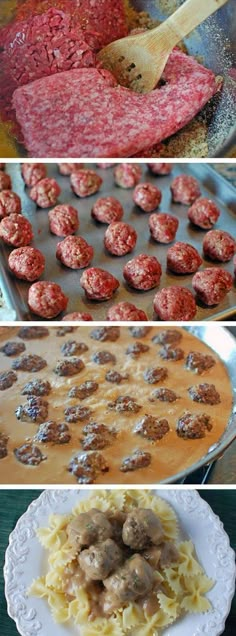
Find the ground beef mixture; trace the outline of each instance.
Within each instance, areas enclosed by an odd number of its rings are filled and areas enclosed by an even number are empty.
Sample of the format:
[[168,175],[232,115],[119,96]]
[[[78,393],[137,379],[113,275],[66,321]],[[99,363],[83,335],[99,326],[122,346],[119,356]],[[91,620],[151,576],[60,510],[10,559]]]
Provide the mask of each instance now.
[[161,265],[155,256],[149,256],[145,254],[140,254],[129,261],[125,264],[123,271],[123,275],[128,284],[133,288],[146,291],[155,287],[159,285],[162,272],[162,268]]
[[54,444],[62,444],[69,443],[71,436],[68,425],[64,423],[58,423],[54,421],[50,420],[45,422],[40,425],[34,439],[37,441],[44,443],[52,442]]
[[0,434],[0,459],[2,459],[8,455],[7,445],[8,441],[8,437],[4,434],[1,431]]
[[25,354],[15,359],[12,363],[12,369],[17,370],[29,372],[37,372],[46,367],[47,366],[47,362],[42,357],[35,354]]
[[216,305],[220,303],[231,289],[233,285],[233,278],[231,274],[225,270],[219,267],[211,267],[198,272],[195,274],[192,280],[192,285],[198,299],[203,303],[208,306]]
[[78,269],[87,267],[91,262],[93,258],[94,254],[94,250],[92,246],[88,244],[86,240],[79,236],[68,236],[61,242],[57,245],[56,254],[57,259],[64,265],[72,269]]
[[207,230],[211,229],[217,221],[220,215],[220,211],[217,206],[212,200],[202,197],[196,199],[188,211],[188,217],[191,222],[196,226],[202,229]]
[[126,374],[122,375],[118,372],[114,370],[110,370],[106,373],[105,378],[105,380],[112,383],[117,384],[119,384],[124,380],[128,379],[128,375]]
[[25,344],[21,342],[15,341],[8,341],[0,348],[0,352],[9,357],[18,355],[24,351],[25,349]]
[[0,391],[5,390],[12,387],[12,386],[17,380],[17,375],[12,371],[6,371],[0,373]]
[[36,202],[37,206],[43,208],[47,208],[56,205],[57,199],[61,192],[61,189],[55,179],[45,177],[47,178],[42,179],[30,190],[29,195],[32,200]]
[[134,343],[129,345],[125,352],[127,356],[128,355],[130,355],[134,359],[139,357],[141,355],[139,354],[146,353],[150,349],[149,345],[144,344],[140,342],[136,342]]
[[51,391],[51,384],[46,380],[37,379],[35,380],[29,381],[29,382],[25,384],[21,392],[22,395],[26,395],[45,396],[49,395]]
[[75,172],[84,168],[84,164],[76,163],[58,163],[58,169],[60,174],[64,176],[69,176],[72,174],[71,173]]
[[93,170],[85,169],[81,169],[71,174],[70,180],[72,191],[78,196],[82,198],[93,195],[94,193],[98,192],[103,182],[102,178]]
[[181,175],[174,178],[172,182],[170,187],[172,195],[172,201],[176,203],[180,203],[186,205],[191,205],[197,198],[201,196],[201,192],[200,187],[198,181],[194,177],[186,175]]
[[83,360],[77,357],[71,357],[71,359],[69,360],[62,360],[57,363],[55,369],[54,367],[54,371],[57,375],[62,376],[72,376],[77,374],[82,371],[85,367]]
[[129,331],[134,338],[142,338],[146,336],[150,331],[151,327],[143,327],[135,326],[133,327],[129,327]]
[[9,215],[2,219],[0,226],[0,236],[4,242],[9,245],[17,248],[21,247],[26,246],[33,240],[33,232],[31,223],[25,217],[20,214],[13,213]]
[[123,459],[120,469],[123,472],[128,472],[147,467],[151,462],[151,453],[147,452],[137,449],[129,456]]
[[81,342],[78,342],[74,340],[70,340],[66,342],[61,346],[61,351],[64,356],[72,356],[83,353],[87,351],[88,351],[88,347],[85,343]]
[[101,453],[96,451],[86,451],[88,452],[80,453],[73,457],[69,464],[68,469],[77,479],[78,483],[85,484],[89,484],[94,482],[100,473],[108,472],[109,467],[105,459]]
[[96,382],[91,380],[88,380],[78,386],[75,386],[71,388],[68,394],[69,399],[70,398],[78,398],[82,400],[85,399],[97,391],[100,385]]
[[175,285],[167,287],[156,293],[153,302],[154,309],[158,317],[162,320],[182,320],[187,321],[193,319],[196,313],[196,303],[192,293],[187,288]]
[[212,427],[211,419],[209,415],[203,413],[193,414],[189,412],[185,412],[183,416],[180,417],[178,421],[176,430],[179,437],[186,439],[196,439],[205,437],[207,431],[211,431]]
[[72,313],[65,315],[62,319],[62,320],[67,321],[71,320],[78,321],[93,321],[93,318],[91,314],[84,312],[72,312]]
[[100,351],[96,352],[92,355],[92,359],[96,364],[101,365],[109,363],[116,364],[116,358],[113,354],[108,351],[103,350],[105,351]]
[[37,280],[42,274],[44,270],[45,266],[45,258],[43,254],[37,249],[29,246],[25,246],[13,250],[9,256],[8,260],[8,264],[11,271],[17,278],[31,282]]
[[168,376],[168,372],[166,368],[160,367],[156,367],[151,368],[148,368],[144,371],[143,376],[144,380],[149,384],[155,384],[161,381],[161,380],[165,380]]
[[159,213],[157,214],[155,213],[150,215],[149,220],[149,225],[151,237],[156,241],[162,243],[167,244],[173,241],[175,238],[177,230],[178,230],[179,222],[177,218],[169,214],[163,213]]
[[120,328],[118,327],[97,327],[91,332],[90,333],[90,337],[95,340],[102,341],[107,341],[114,342],[118,340],[120,336]]
[[79,421],[83,421],[89,418],[91,414],[91,409],[77,405],[78,406],[74,406],[68,407],[64,410],[65,418],[68,423],[75,423]]
[[64,293],[59,285],[53,282],[49,281],[42,281],[32,284],[28,293],[28,303],[31,310],[35,314],[48,319],[54,318],[60,313],[66,309],[68,302],[68,297]]
[[186,243],[181,242],[177,242],[167,250],[167,266],[169,270],[174,272],[178,274],[184,274],[193,273],[197,271],[201,264],[202,260],[197,250],[191,245]]
[[40,423],[44,422],[47,418],[48,414],[48,402],[44,400],[40,397],[36,397],[35,395],[29,395],[27,398],[27,403],[19,406],[15,412],[17,419],[23,422],[27,422]]
[[47,458],[43,455],[38,447],[31,443],[26,443],[19,447],[14,450],[14,453],[17,460],[22,463],[26,465],[32,466],[36,466],[40,464],[42,460],[43,461]]
[[141,167],[137,164],[130,164],[126,163],[124,164],[118,164],[114,169],[114,176],[115,184],[122,188],[126,189],[135,187],[141,179],[142,173]]
[[169,329],[165,329],[159,332],[152,338],[152,342],[156,344],[164,345],[169,344],[178,344],[181,340],[183,336],[181,332],[171,328]]
[[40,163],[22,163],[21,166],[21,171],[22,177],[26,185],[27,186],[31,188],[35,186],[38,182],[45,178],[47,174],[46,166],[44,164]]
[[220,396],[218,392],[213,384],[203,383],[204,384],[195,385],[191,386],[188,390],[189,394],[193,401],[199,402],[212,405],[219,404],[221,401]]
[[111,298],[113,294],[120,285],[119,281],[111,274],[105,270],[98,268],[93,267],[84,271],[80,279],[80,283],[82,287],[85,291],[86,295],[89,299],[102,301],[107,300]]
[[2,219],[12,214],[20,214],[21,212],[21,201],[20,197],[16,193],[11,190],[2,190],[0,193],[0,219]]
[[129,302],[124,301],[114,305],[110,307],[107,313],[107,319],[111,321],[148,321],[147,315],[144,311],[138,308],[133,304]]
[[136,186],[133,193],[133,200],[135,204],[145,212],[152,212],[159,207],[162,198],[162,194],[160,190],[154,185],[150,183],[141,183]]
[[[79,226],[79,219],[77,210],[73,206],[66,204],[60,204],[50,210],[48,214],[49,224],[50,231],[57,236],[62,237],[66,237],[73,234],[78,230]],[[58,246],[62,244],[60,242]]]
[[173,347],[169,344],[165,344],[160,350],[159,353],[160,357],[166,360],[178,361],[183,359],[184,357],[184,352],[181,348],[177,347]]
[[140,435],[145,438],[150,439],[148,440],[154,441],[162,439],[166,433],[170,430],[168,422],[165,418],[154,417],[151,415],[145,414],[142,419],[138,421],[133,430],[133,432]]
[[136,231],[132,226],[127,223],[119,222],[113,222],[109,224],[104,236],[104,244],[108,252],[116,256],[122,256],[132,251],[135,247],[137,240],[137,235]]
[[11,182],[11,177],[7,174],[1,170],[0,171],[0,192],[3,190],[11,190],[12,185]]
[[178,397],[174,391],[163,387],[159,387],[161,388],[156,389],[152,392],[151,396],[149,399],[150,402],[154,402],[155,400],[159,400],[162,402],[171,402],[169,403],[176,401]]
[[236,248],[236,243],[233,237],[229,233],[222,230],[210,230],[205,236],[203,240],[203,250],[204,256],[208,258],[213,261],[225,262],[229,261],[233,258]]
[[111,402],[110,401],[107,405],[109,409],[114,410],[118,412],[130,412],[135,413],[139,411],[142,407],[131,397],[127,395],[125,396],[119,396],[115,401]]
[[120,202],[116,198],[111,196],[104,197],[98,198],[92,208],[91,213],[92,218],[101,223],[109,224],[112,222],[118,222],[122,219],[124,212],[123,208]]
[[173,168],[173,164],[169,163],[147,163],[147,165],[151,173],[157,175],[163,176],[168,175],[170,174]]
[[199,374],[201,374],[206,371],[213,367],[216,363],[215,359],[212,356],[207,354],[203,354],[199,352],[195,352],[191,351],[187,356],[185,365],[187,369],[195,372]]
[[21,327],[18,332],[18,337],[24,340],[40,339],[49,336],[50,333],[48,328],[41,326],[33,326],[29,327]]

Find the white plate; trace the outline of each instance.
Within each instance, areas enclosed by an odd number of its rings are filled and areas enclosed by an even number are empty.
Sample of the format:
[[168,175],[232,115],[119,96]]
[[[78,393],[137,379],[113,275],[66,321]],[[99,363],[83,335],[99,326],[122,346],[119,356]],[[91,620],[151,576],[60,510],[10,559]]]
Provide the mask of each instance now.
[[[44,574],[47,567],[45,556],[45,551],[40,545],[36,536],[36,528],[47,525],[49,514],[54,513],[69,513],[79,499],[86,498],[91,494],[91,490],[47,490],[42,493],[37,500],[33,501],[26,512],[19,520],[9,539],[9,545],[7,549],[4,569],[5,583],[5,590],[9,616],[15,620],[19,633],[23,636],[79,636],[78,628],[68,625],[55,625],[45,600],[32,597],[28,598],[26,592],[33,579]],[[230,548],[229,539],[220,520],[213,512],[210,507],[199,495],[195,490],[154,490],[152,491],[167,500],[174,508],[180,521],[183,536],[191,538],[195,546],[199,561],[203,566],[207,575],[217,581],[214,587],[207,595],[213,606],[213,611],[206,614],[187,615],[163,631],[163,636],[218,636],[223,633],[225,626],[225,621],[229,612],[235,588],[235,552]]]

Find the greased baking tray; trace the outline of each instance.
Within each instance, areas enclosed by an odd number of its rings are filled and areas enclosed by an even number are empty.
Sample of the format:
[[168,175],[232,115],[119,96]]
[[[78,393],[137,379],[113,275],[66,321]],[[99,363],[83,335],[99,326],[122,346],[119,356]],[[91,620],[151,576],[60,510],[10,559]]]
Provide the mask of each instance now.
[[[34,234],[34,245],[42,251],[46,258],[46,267],[42,279],[54,281],[60,285],[69,298],[66,314],[75,311],[87,311],[93,315],[94,320],[105,320],[107,311],[110,306],[121,301],[128,301],[145,310],[150,320],[156,320],[152,302],[157,289],[153,289],[147,292],[141,292],[128,287],[123,278],[122,272],[125,263],[137,254],[146,253],[156,256],[161,263],[163,272],[159,289],[168,285],[183,285],[191,289],[192,275],[178,275],[166,271],[166,254],[168,247],[153,241],[150,237],[148,225],[149,214],[143,212],[132,203],[132,189],[126,190],[115,186],[112,169],[96,169],[103,179],[102,187],[97,194],[80,200],[71,191],[69,178],[59,175],[57,164],[47,164],[48,175],[56,178],[62,189],[59,201],[69,203],[78,209],[80,221],[79,233],[94,247],[95,252],[92,265],[107,269],[119,279],[120,287],[110,301],[98,302],[88,300],[79,283],[83,270],[71,270],[61,265],[55,257],[56,247],[60,239],[49,232],[48,211],[37,208],[28,196],[20,172],[20,164],[10,163],[5,168],[12,178],[13,188],[21,197],[23,214],[28,217],[33,226]],[[200,181],[202,195],[212,198],[220,207],[221,215],[215,227],[224,229],[235,236],[236,222],[236,193],[234,187],[207,164],[176,163],[170,176],[158,177],[152,175],[145,164],[140,164],[142,168],[142,181],[148,181],[157,185],[162,191],[162,201],[159,211],[168,212],[177,216],[180,221],[176,239],[191,243],[202,253],[201,245],[205,232],[194,228],[187,220],[187,206],[171,203],[170,184],[174,176],[185,173],[196,177]],[[106,225],[97,223],[91,219],[90,212],[96,198],[107,195],[112,195],[118,198],[124,207],[124,221],[134,225],[138,233],[138,239],[135,250],[123,257],[110,256],[104,249],[103,240]],[[27,304],[27,295],[30,284],[19,280],[10,274],[7,263],[8,256],[11,250],[2,241],[0,249],[1,285],[7,305],[15,310],[16,320],[39,320],[38,316],[30,313]],[[207,308],[199,303],[195,320],[219,320],[231,317],[236,310],[236,291],[235,286],[220,305]],[[232,260],[228,263],[218,265],[233,273],[233,266]],[[203,259],[203,267],[211,267],[217,264]],[[95,164],[89,163],[86,167],[95,168]]]

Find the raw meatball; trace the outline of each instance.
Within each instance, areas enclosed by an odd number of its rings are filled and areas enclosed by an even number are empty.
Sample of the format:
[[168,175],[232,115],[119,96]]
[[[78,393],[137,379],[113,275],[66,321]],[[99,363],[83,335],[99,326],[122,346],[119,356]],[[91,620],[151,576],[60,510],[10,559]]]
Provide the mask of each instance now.
[[210,355],[206,354],[203,354],[199,352],[194,352],[190,351],[186,359],[186,362],[185,367],[189,370],[193,371],[199,374],[202,374],[203,372],[208,370],[213,367],[216,363],[215,359]]
[[153,174],[162,176],[169,175],[171,172],[173,168],[173,164],[169,163],[148,163],[147,165],[149,169]]
[[40,339],[49,336],[50,332],[48,331],[50,330],[45,327],[41,326],[33,326],[29,327],[21,327],[18,333],[18,337],[24,340]]
[[84,168],[84,164],[78,163],[58,163],[58,169],[60,174],[64,176],[69,176],[72,174],[71,173],[75,172]]
[[188,391],[193,401],[199,402],[212,405],[218,404],[221,402],[219,393],[218,392],[213,384],[204,383],[204,384],[195,385],[190,387],[189,387]]
[[211,229],[217,221],[220,215],[220,211],[216,205],[212,200],[206,198],[200,197],[195,201],[188,211],[188,218],[194,225],[203,229]]
[[18,355],[24,351],[25,349],[25,344],[21,342],[13,341],[8,341],[10,342],[6,342],[0,349],[0,352],[5,353],[3,354],[10,357],[13,356]]
[[68,425],[64,423],[57,423],[54,421],[50,420],[41,424],[34,439],[43,443],[52,442],[55,444],[61,444],[68,443],[71,438]]
[[144,380],[149,384],[155,384],[161,381],[166,379],[168,375],[168,372],[166,368],[161,367],[157,367],[155,368],[149,368],[144,371],[143,376]]
[[172,242],[175,238],[176,234],[179,224],[179,222],[177,218],[169,214],[161,213],[155,213],[150,215],[149,220],[149,225],[150,231],[152,238],[158,242],[166,244]]
[[88,451],[74,456],[70,462],[68,469],[77,479],[78,483],[84,484],[88,484],[93,483],[100,474],[108,471],[109,467],[105,459],[101,453],[97,451]]
[[164,288],[155,295],[153,303],[154,309],[156,313],[161,320],[182,320],[187,321],[193,319],[196,313],[196,304],[192,293],[186,288],[178,286],[168,286],[170,287]]
[[178,421],[176,430],[179,437],[186,439],[196,439],[205,437],[207,431],[211,431],[212,428],[211,419],[209,415],[203,413],[193,414],[187,411],[184,415],[180,417]]
[[181,242],[177,242],[167,250],[167,265],[168,269],[176,273],[181,274],[186,274],[196,272],[200,266],[202,262],[202,260],[197,250],[191,245],[187,243]]
[[159,207],[162,198],[162,194],[160,190],[154,185],[150,183],[141,183],[135,187],[133,194],[133,200],[135,204],[139,207],[145,212],[151,212]]
[[103,542],[91,546],[87,549],[83,550],[79,555],[79,562],[80,566],[86,573],[86,578],[97,581],[106,579],[111,573],[112,571],[116,570],[123,560],[123,556],[121,550],[112,539],[108,538]]
[[2,190],[0,193],[0,219],[2,219],[12,214],[20,214],[21,212],[21,200],[19,196],[14,192],[11,190]]
[[44,400],[40,397],[29,395],[27,398],[27,403],[19,406],[15,411],[17,419],[23,422],[28,422],[41,423],[45,421],[48,415],[48,402]]
[[35,466],[39,465],[42,461],[46,459],[47,458],[43,455],[38,447],[31,443],[26,443],[19,447],[15,449],[14,448],[14,453],[17,460],[22,463],[26,465]]
[[136,449],[131,455],[124,458],[120,467],[121,472],[126,472],[133,471],[138,469],[147,467],[151,462],[151,454],[148,452],[143,451],[139,449]]
[[105,233],[104,238],[104,244],[107,250],[112,254],[118,256],[122,256],[132,251],[135,247],[137,240],[137,234],[134,228],[130,225],[126,223],[120,222],[112,222],[108,227]]
[[168,328],[163,330],[157,332],[157,333],[152,339],[152,341],[156,344],[164,344],[162,345],[169,344],[176,344],[180,342],[183,336],[181,332],[175,329]]
[[180,360],[184,358],[184,353],[183,349],[175,347],[172,347],[169,343],[165,345],[160,349],[159,353],[160,357],[166,360],[172,360],[176,361]]
[[0,171],[0,191],[5,190],[11,190],[11,177],[7,174],[1,170]]
[[194,177],[186,175],[182,175],[175,177],[171,184],[170,189],[171,189],[172,197],[173,202],[180,203],[187,205],[191,205],[195,200],[201,196],[201,192],[198,181]]
[[109,402],[107,406],[108,406],[109,409],[114,410],[118,412],[128,412],[135,413],[139,411],[142,407],[131,397],[126,395],[127,396],[120,396],[113,402]]
[[84,271],[80,279],[80,283],[86,294],[89,299],[97,300],[101,301],[105,300],[109,300],[120,284],[118,280],[111,274],[103,269],[99,268],[92,267]]
[[45,266],[45,259],[42,253],[37,249],[32,247],[26,246],[28,247],[21,247],[12,251],[8,259],[8,264],[10,269],[18,279],[26,280],[31,282],[36,280],[40,277],[44,270]]
[[29,371],[33,372],[37,372],[46,367],[47,363],[42,357],[35,354],[25,354],[14,360],[12,364],[12,368],[15,370],[19,370],[29,372]]
[[116,363],[116,359],[114,355],[108,351],[98,351],[100,352],[95,352],[92,357],[93,362],[94,362],[97,364],[101,365],[109,363],[115,364]]
[[95,340],[102,341],[102,342],[107,341],[114,342],[118,340],[120,336],[120,331],[119,327],[97,327],[90,332],[90,338]]
[[126,350],[126,352],[125,350],[126,355],[130,355],[132,358],[136,358],[140,356],[141,353],[143,353],[147,352],[150,348],[148,345],[144,344],[141,342],[135,342],[134,344],[130,344]]
[[78,212],[73,206],[65,204],[61,204],[50,210],[48,214],[50,231],[57,236],[68,236],[75,233],[79,227],[79,223]]
[[93,321],[93,318],[91,314],[84,312],[73,312],[71,313],[66,315],[61,319],[64,321]]
[[101,163],[96,163],[96,166],[102,169],[105,169],[110,168],[114,166],[114,162],[112,163],[108,163],[105,162]]
[[145,254],[140,254],[129,261],[125,264],[123,271],[123,275],[128,284],[136,289],[143,290],[148,290],[153,288],[159,285],[162,272],[162,268],[161,265],[155,256],[149,256]]
[[99,191],[103,181],[101,177],[93,170],[85,169],[81,169],[71,174],[70,180],[72,191],[78,196],[83,198],[91,195]]
[[150,402],[154,402],[155,400],[159,400],[163,402],[173,402],[177,400],[177,396],[175,392],[173,390],[162,387],[161,387],[152,392],[151,396],[149,399]]
[[68,236],[62,241],[57,245],[56,254],[57,259],[61,261],[64,265],[72,269],[78,269],[87,267],[90,263],[92,259],[94,254],[94,250],[92,246],[88,244],[86,240],[79,236]]
[[169,430],[170,430],[168,422],[166,419],[157,417],[157,418],[147,414],[145,414],[143,418],[134,426],[133,432],[140,435],[145,438],[150,439],[148,440],[154,441],[162,439]]
[[0,391],[5,390],[12,387],[11,386],[17,381],[17,375],[12,371],[8,371],[4,372],[1,372],[0,375]]
[[46,177],[37,182],[35,186],[31,188],[29,195],[32,200],[36,202],[37,206],[43,208],[47,208],[56,204],[57,199],[61,192],[61,189],[57,182],[54,179]]
[[22,177],[24,181],[27,186],[32,188],[33,187],[40,181],[46,177],[47,173],[46,167],[44,164],[40,163],[25,163],[21,164],[21,171]]
[[[7,444],[8,444],[8,440],[9,438],[1,432],[0,433],[0,459],[2,459],[8,455]],[[0,165],[1,167],[1,163]]]
[[114,321],[124,320],[125,321],[147,321],[148,317],[144,311],[138,308],[133,304],[129,302],[121,302],[117,304],[110,307],[107,313],[107,320]]
[[37,379],[38,380],[32,380],[25,384],[21,392],[22,395],[35,395],[40,397],[45,395],[49,395],[51,391],[51,386],[49,382],[45,380],[41,380]]
[[139,508],[129,512],[123,526],[122,538],[125,544],[129,546],[132,550],[141,550],[150,544],[159,545],[164,537],[163,529],[160,521],[156,514],[151,509]]
[[[99,543],[104,541],[112,536],[112,526],[104,513],[96,508],[92,508],[87,512],[81,513],[69,522],[67,529],[68,540],[71,546],[78,552],[83,548],[95,543]],[[86,458],[96,461],[103,456],[98,453],[93,453],[80,455],[84,462]]]
[[54,372],[60,376],[72,376],[77,374],[83,370],[85,366],[81,358],[75,357],[73,357],[69,360],[62,360],[57,363],[55,369],[54,367]]
[[120,202],[115,198],[111,196],[103,197],[97,199],[91,211],[91,216],[97,221],[101,223],[109,224],[112,222],[117,222],[121,220],[123,216],[124,212],[123,208]]
[[99,384],[98,383],[91,380],[88,380],[78,386],[72,387],[69,392],[68,395],[69,398],[78,398],[82,400],[88,397],[98,390],[99,386]]
[[0,226],[0,236],[6,244],[16,247],[22,247],[28,245],[33,239],[33,233],[31,224],[23,215],[16,213],[18,214],[11,214],[2,219]]
[[233,258],[236,248],[236,244],[234,239],[229,233],[222,230],[210,230],[205,236],[203,240],[203,252],[205,257],[207,257],[213,261],[227,262]]
[[141,178],[142,174],[141,167],[137,164],[132,164],[126,163],[124,164],[120,164],[115,167],[114,172],[114,178],[115,182],[118,186],[126,189],[135,187],[139,182]]
[[66,309],[68,301],[68,299],[63,292],[60,286],[54,282],[46,281],[41,281],[33,284],[30,288],[28,294],[28,303],[30,308],[35,314],[48,319],[56,317],[58,314]]
[[233,279],[232,275],[228,272],[221,268],[211,267],[213,268],[207,268],[204,270],[195,274],[192,280],[192,284],[197,296],[205,305],[210,306],[219,304],[225,297],[227,293],[231,290],[233,283]]
[[87,351],[88,351],[88,347],[85,343],[72,340],[70,340],[66,342],[61,346],[61,351],[64,356],[72,356],[83,353]]

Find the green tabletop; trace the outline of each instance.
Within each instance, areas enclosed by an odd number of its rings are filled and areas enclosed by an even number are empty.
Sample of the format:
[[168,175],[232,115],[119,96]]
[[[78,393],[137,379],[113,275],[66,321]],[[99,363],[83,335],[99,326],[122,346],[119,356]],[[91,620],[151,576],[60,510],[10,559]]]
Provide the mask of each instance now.
[[[35,490],[20,491],[12,490],[2,490],[0,493],[0,636],[17,636],[18,632],[13,621],[7,616],[6,604],[4,594],[4,586],[2,573],[5,551],[8,544],[8,538],[15,525],[17,520],[25,511],[32,500],[38,497],[41,491]],[[236,551],[236,497],[235,490],[202,490],[201,495],[211,506],[215,513],[219,515],[230,538],[231,545]],[[231,612],[227,620],[225,632],[225,636],[231,636],[235,635],[236,616],[236,596],[232,605]],[[55,636],[55,634],[50,634],[50,636]]]

